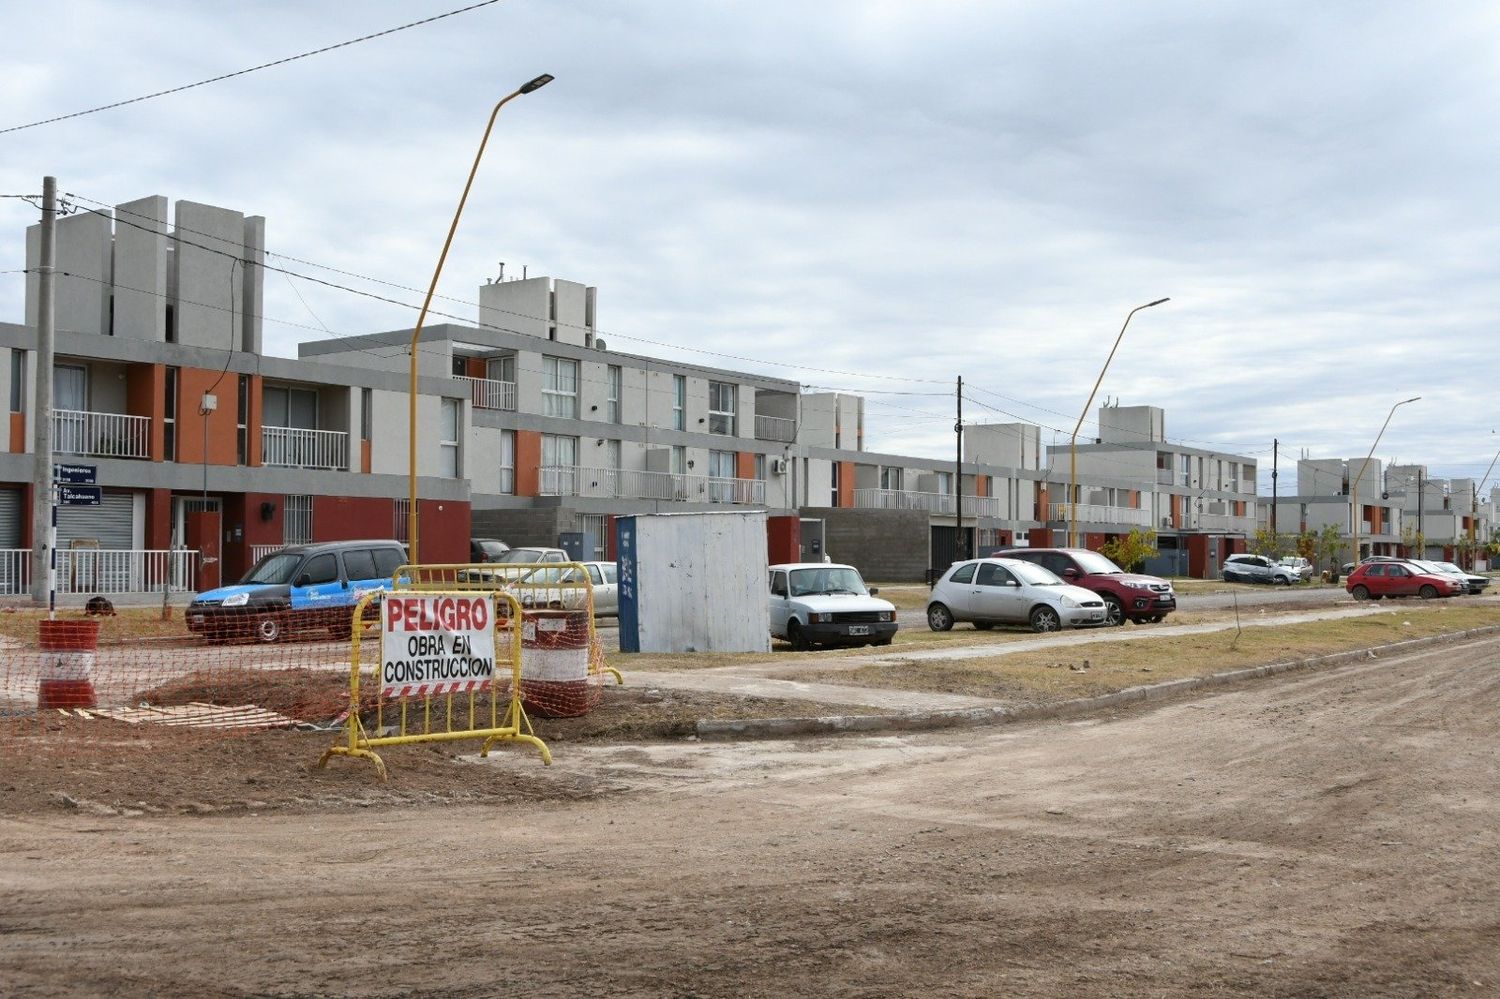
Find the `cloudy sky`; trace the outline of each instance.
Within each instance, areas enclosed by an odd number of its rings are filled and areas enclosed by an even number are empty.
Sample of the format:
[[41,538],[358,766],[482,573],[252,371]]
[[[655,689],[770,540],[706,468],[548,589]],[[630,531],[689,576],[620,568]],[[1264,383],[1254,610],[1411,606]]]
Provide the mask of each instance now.
[[[266,216],[272,262],[409,303],[401,306],[275,274],[266,281],[268,351],[294,356],[296,341],[411,326],[425,288],[490,108],[496,99],[542,71],[557,81],[504,110],[440,285],[441,309],[472,319],[477,286],[505,266],[597,285],[600,329],[612,348],[760,372],[866,395],[871,450],[951,455],[955,376],[966,379],[965,418],[1039,423],[1045,441],[1066,440],[1127,312],[1163,295],[1172,302],[1136,315],[1099,396],[1165,408],[1170,439],[1254,456],[1266,470],[1279,437],[1284,468],[1298,457],[1364,456],[1394,401],[1423,396],[1397,412],[1376,456],[1427,465],[1434,476],[1483,476],[1495,455],[1495,324],[1499,314],[1500,6],[1481,2],[885,2],[503,0],[457,16],[182,93],[0,135],[0,194],[35,193],[50,173],[63,191],[109,204],[157,193]],[[214,77],[456,9],[463,0],[220,3],[57,0],[46,5],[0,2],[0,130]],[[0,272],[24,267],[23,230],[38,214],[26,201],[0,198]],[[0,320],[23,321],[21,275],[1,274]]]

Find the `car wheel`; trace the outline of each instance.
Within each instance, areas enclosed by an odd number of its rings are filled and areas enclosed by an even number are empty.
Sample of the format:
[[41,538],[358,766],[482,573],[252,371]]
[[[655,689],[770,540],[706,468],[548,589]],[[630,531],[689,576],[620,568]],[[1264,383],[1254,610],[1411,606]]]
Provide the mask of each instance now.
[[1163,621],[1166,615],[1153,615],[1148,619],[1150,623],[1159,623]]
[[1419,597],[1423,599],[1431,599],[1435,598],[1439,595],[1437,589],[1430,584],[1424,584],[1419,591]]
[[1040,606],[1032,610],[1030,617],[1030,623],[1033,631],[1040,633],[1061,631],[1061,625],[1060,615],[1054,608],[1047,606]]
[[1123,604],[1118,598],[1107,595],[1103,597],[1106,609],[1106,616],[1105,621],[1106,625],[1111,627],[1122,626],[1126,622]]
[[1367,588],[1362,585],[1357,585],[1351,592],[1353,599],[1357,601],[1364,601],[1369,599],[1371,595]]
[[812,645],[798,622],[792,621],[788,627],[788,640],[794,651],[809,651]]
[[940,603],[934,603],[927,608],[927,616],[929,627],[932,631],[949,631],[953,627],[954,618],[950,610],[944,605]]
[[976,630],[987,631],[992,629],[996,624],[992,621],[982,621],[976,620],[972,623]]
[[274,643],[279,641],[283,638],[284,626],[282,620],[278,615],[268,614],[257,618],[254,627],[254,638],[261,643]]
[[1289,585],[1290,581],[1289,579],[1283,576],[1274,576],[1270,579],[1273,586],[1280,585]]

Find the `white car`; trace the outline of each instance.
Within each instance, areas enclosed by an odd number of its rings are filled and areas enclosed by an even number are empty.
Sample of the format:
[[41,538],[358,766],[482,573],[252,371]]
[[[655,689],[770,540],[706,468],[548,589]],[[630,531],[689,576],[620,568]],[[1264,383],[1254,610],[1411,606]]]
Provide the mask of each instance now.
[[1295,571],[1303,582],[1310,580],[1314,572],[1314,567],[1308,559],[1298,556],[1287,556],[1279,559],[1279,564]]
[[1224,562],[1221,571],[1223,580],[1227,582],[1239,582],[1266,583],[1274,585],[1288,585],[1305,580],[1298,570],[1274,561],[1265,556],[1250,554],[1233,554]]
[[1106,625],[1108,614],[1103,598],[1093,591],[1069,584],[1047,569],[1027,561],[1009,558],[986,558],[956,563],[934,584],[927,608],[928,624],[933,631],[948,631],[956,621],[971,621],[977,629],[986,630],[997,624],[1023,624],[1038,632],[1057,631],[1064,627],[1086,627]]
[[897,630],[894,605],[875,596],[879,589],[868,589],[856,568],[838,563],[794,563],[770,566],[769,571],[769,605],[771,634],[790,643],[795,650],[804,651],[815,645],[890,645]]
[[618,616],[617,564],[613,562],[592,562],[581,562],[582,574],[575,565],[533,568],[510,584],[523,608],[542,607],[583,609],[586,599],[584,588],[578,584],[586,578],[592,591],[594,617]]

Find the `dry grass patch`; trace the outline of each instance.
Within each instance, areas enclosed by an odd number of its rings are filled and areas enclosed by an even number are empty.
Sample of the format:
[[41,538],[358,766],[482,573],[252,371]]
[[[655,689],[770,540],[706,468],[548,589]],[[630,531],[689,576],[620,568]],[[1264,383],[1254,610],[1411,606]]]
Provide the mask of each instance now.
[[[165,639],[194,640],[187,630],[181,607],[170,607],[170,618],[163,620],[160,604],[149,607],[117,607],[114,615],[91,618],[78,608],[58,609],[56,620],[98,620],[100,624],[99,643],[106,645],[150,639]],[[21,607],[0,607],[0,637],[33,644],[38,640],[39,622],[48,618],[45,608]]]
[[1408,639],[1500,624],[1500,607],[1424,605],[1400,606],[1371,616],[1279,626],[1267,626],[1129,642],[1099,642],[958,661],[873,664],[850,670],[809,670],[791,677],[799,680],[989,697],[1024,704],[1046,703],[1107,693],[1133,686],[1384,645]]

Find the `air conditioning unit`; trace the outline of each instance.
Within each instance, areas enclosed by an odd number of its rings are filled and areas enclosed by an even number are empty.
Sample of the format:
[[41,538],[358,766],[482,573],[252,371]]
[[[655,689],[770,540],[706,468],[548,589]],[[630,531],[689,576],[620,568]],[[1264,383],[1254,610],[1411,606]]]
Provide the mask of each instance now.
[[772,458],[770,464],[770,469],[773,475],[785,475],[788,470],[788,460],[785,458]]

